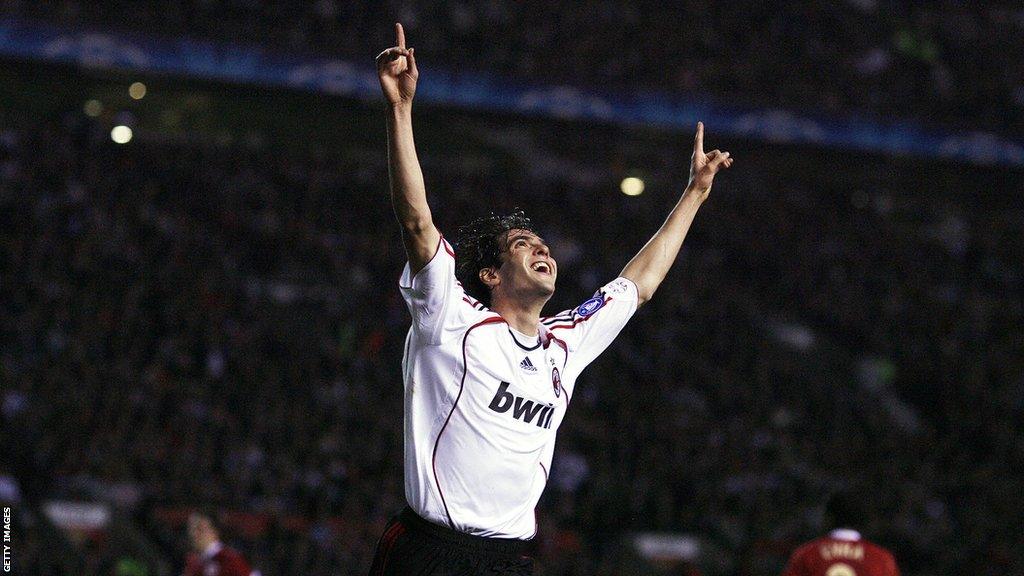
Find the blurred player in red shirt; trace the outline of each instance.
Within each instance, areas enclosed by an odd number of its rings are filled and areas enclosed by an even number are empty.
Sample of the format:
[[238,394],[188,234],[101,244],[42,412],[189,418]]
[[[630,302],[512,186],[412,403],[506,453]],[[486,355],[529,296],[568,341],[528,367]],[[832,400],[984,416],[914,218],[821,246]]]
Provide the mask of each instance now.
[[187,559],[183,576],[259,576],[259,571],[253,571],[248,563],[238,551],[224,545],[220,540],[220,535],[211,515],[197,512],[189,516],[187,526],[189,540],[192,550]]
[[782,576],[899,576],[900,572],[893,556],[888,550],[864,539],[854,527],[863,526],[863,518],[859,499],[851,492],[839,492],[830,499],[826,508],[827,519],[834,528],[827,536],[809,542],[797,549],[791,557]]

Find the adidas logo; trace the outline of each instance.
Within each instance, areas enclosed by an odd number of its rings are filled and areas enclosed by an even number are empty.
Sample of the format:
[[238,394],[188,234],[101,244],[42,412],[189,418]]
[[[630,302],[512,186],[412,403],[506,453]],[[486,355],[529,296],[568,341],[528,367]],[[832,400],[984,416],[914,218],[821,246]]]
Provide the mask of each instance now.
[[525,371],[533,373],[537,372],[537,368],[533,365],[528,356],[518,365]]

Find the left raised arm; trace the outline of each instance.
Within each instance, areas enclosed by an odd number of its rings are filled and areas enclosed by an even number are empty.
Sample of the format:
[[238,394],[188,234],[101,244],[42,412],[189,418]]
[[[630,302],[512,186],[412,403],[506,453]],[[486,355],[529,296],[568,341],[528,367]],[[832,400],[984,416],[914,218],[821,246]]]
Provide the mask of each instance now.
[[714,150],[705,154],[703,147],[703,124],[698,122],[692,157],[688,184],[682,196],[657,232],[625,267],[619,275],[633,281],[638,288],[640,305],[650,299],[667,274],[676,258],[686,235],[700,206],[709,196],[715,174],[721,169],[730,167],[733,161],[728,152]]

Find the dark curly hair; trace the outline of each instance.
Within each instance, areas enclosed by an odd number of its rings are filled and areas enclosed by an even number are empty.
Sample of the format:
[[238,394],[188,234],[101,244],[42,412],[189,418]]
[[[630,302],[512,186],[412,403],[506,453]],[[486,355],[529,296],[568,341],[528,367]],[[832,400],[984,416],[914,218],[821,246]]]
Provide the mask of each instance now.
[[492,303],[490,290],[479,278],[480,270],[490,267],[498,268],[502,265],[501,254],[507,248],[500,243],[506,233],[513,229],[522,229],[536,234],[532,222],[522,210],[517,209],[508,215],[499,215],[492,213],[488,216],[481,217],[459,228],[455,239],[456,263],[456,277],[461,283],[466,293],[489,307]]
[[826,514],[826,521],[830,523],[832,528],[858,528],[863,529],[867,519],[865,499],[871,498],[870,493],[861,486],[853,485],[839,490],[832,494],[827,501],[825,510]]

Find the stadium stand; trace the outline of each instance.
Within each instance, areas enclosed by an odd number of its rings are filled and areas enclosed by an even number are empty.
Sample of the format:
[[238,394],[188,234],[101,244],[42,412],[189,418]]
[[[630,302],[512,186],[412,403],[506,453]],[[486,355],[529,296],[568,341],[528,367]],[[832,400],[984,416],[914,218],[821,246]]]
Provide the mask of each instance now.
[[591,0],[573,3],[499,0],[486,1],[383,2],[323,0],[264,3],[242,0],[215,0],[198,2],[156,1],[6,0],[0,3],[0,14],[42,20],[73,28],[84,26],[242,43],[259,43],[275,50],[329,54],[357,61],[369,61],[367,50],[385,45],[393,21],[405,21],[423,56],[451,71],[478,71],[509,78],[624,91],[647,90],[686,94],[735,104],[774,107],[824,114],[855,114],[884,119],[899,117],[968,130],[984,129],[1019,138],[1024,136],[1024,12],[1018,2],[895,2],[871,0],[834,0],[812,3],[790,0],[740,6],[707,2],[674,2]]
[[[854,479],[873,487],[871,535],[896,551],[907,574],[1015,572],[1020,490],[1022,385],[1021,292],[1024,220],[1012,206],[1022,180],[1005,171],[739,143],[729,146],[743,163],[719,183],[662,291],[581,381],[539,513],[540,535],[534,546],[544,574],[612,574],[633,566],[627,538],[636,531],[692,533],[702,540],[704,574],[775,574],[795,544],[817,532],[824,495]],[[12,456],[9,472],[32,501],[69,497],[106,502],[130,513],[170,559],[183,558],[183,518],[192,505],[215,506],[232,541],[266,574],[362,574],[383,523],[402,503],[399,357],[409,318],[394,286],[403,258],[387,200],[383,144],[362,136],[336,150],[298,151],[263,142],[218,143],[214,135],[111,143],[108,125],[75,109],[42,120],[7,113],[0,139],[0,235],[5,271],[2,291],[3,449]],[[438,112],[420,121],[424,169],[443,231],[489,208],[525,207],[540,224],[563,268],[552,311],[578,303],[618,269],[652,228],[684,178],[686,139],[677,135],[538,121],[514,126],[510,119]],[[618,177],[636,166],[646,170],[650,193],[631,199],[616,192]],[[88,540],[81,574],[106,574],[103,540]],[[378,111],[338,102],[362,122],[377,120]],[[21,562],[43,561],[45,547],[28,546]]]
[[[384,521],[402,505],[400,357],[409,318],[396,288],[403,255],[386,194],[383,118],[366,102],[193,84],[177,103],[154,93],[136,110],[83,114],[79,71],[3,62],[0,71],[0,501],[15,507],[16,567],[25,574],[179,574],[186,547],[184,520],[195,506],[219,510],[226,537],[265,574],[364,574]],[[1024,574],[1020,556],[1024,453],[1024,216],[1018,206],[1024,180],[1020,171],[734,140],[727,143],[738,164],[717,184],[662,291],[580,381],[538,515],[538,574],[778,574],[793,547],[820,532],[824,497],[848,483],[869,486],[867,536],[895,551],[904,574]],[[156,1],[0,0],[0,15],[143,35],[263,44],[269,50],[328,54],[369,63],[399,18],[415,33],[417,50],[450,70],[619,91],[652,90],[757,107],[782,107],[817,114],[913,119],[932,126],[1024,137],[1024,16],[1017,2],[776,2],[768,9],[711,3],[521,2],[348,2]],[[688,137],[679,133],[428,108],[417,112],[417,136],[432,203],[443,232],[490,209],[526,208],[549,240],[562,269],[550,313],[578,304],[619,269],[656,226],[686,177]],[[97,502],[118,513],[109,526],[61,538],[43,503],[56,500]],[[633,537],[648,532],[688,535],[700,551],[688,564],[652,567],[636,556]],[[137,137],[124,147],[110,142],[110,127],[134,117]],[[624,175],[643,176],[648,192],[630,199],[616,191]],[[111,535],[130,532],[153,549],[123,551]]]

